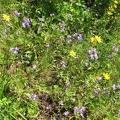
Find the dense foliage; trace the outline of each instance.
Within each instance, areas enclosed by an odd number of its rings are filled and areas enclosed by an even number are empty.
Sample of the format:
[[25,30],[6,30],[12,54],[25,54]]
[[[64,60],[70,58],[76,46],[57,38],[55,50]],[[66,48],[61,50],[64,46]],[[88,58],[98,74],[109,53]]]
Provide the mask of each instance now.
[[119,120],[120,116],[120,42],[120,1],[118,0],[1,0],[0,4],[0,75],[0,120]]

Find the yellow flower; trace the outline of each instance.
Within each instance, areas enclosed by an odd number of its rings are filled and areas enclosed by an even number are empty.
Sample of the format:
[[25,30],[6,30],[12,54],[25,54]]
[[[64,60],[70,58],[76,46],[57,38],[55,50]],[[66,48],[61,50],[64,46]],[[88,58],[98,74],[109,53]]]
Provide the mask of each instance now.
[[109,80],[110,78],[110,74],[106,73],[103,73],[104,79]]
[[96,41],[97,42],[95,38],[93,36],[91,39],[91,43],[95,45],[96,45]]
[[117,6],[118,5],[114,4],[114,8],[117,8]]
[[111,5],[111,7],[109,7],[109,11],[114,11],[114,9]]
[[120,43],[120,40],[118,40],[118,43]]
[[8,21],[10,20],[10,16],[6,15],[7,14],[3,14],[3,20]]
[[114,0],[114,3],[117,4],[118,4],[118,0]]
[[76,51],[75,53],[72,49],[70,52],[70,56],[75,57],[76,55]]
[[99,44],[100,42],[101,44],[102,40],[101,37],[96,35],[95,38]]
[[103,120],[108,120],[108,118],[103,118]]
[[113,15],[114,14],[110,11],[107,11],[108,16],[109,15]]

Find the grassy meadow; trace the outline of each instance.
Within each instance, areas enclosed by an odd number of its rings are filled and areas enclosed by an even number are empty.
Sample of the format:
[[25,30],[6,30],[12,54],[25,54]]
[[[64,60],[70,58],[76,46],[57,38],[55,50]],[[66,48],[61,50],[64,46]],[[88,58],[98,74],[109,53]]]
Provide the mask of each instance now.
[[120,120],[120,1],[118,0],[44,0],[0,0],[0,120]]

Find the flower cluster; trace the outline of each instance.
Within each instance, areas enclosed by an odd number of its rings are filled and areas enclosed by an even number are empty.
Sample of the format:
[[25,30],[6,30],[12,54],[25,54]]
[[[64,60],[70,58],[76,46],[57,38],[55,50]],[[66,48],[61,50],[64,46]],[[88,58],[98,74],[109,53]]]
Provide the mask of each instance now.
[[15,53],[13,54],[18,54],[19,50],[20,49],[16,47],[14,48],[10,48],[10,52]]
[[82,118],[84,118],[84,113],[85,115],[86,108],[83,106],[80,110],[78,107],[74,107],[74,113],[79,113]]
[[107,13],[109,15],[113,15],[113,14],[119,3],[118,0],[114,0],[113,3],[113,5],[109,6]]
[[30,22],[29,18],[25,18],[23,21],[22,25],[25,29],[25,27],[30,27]]
[[98,59],[98,57],[96,49],[90,49],[92,50],[88,50],[87,53],[90,57],[92,60],[97,59]]

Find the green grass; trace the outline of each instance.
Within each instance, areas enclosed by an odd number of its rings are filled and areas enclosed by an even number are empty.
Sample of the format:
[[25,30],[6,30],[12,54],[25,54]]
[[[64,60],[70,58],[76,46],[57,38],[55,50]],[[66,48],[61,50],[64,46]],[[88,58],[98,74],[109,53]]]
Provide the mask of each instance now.
[[[120,4],[118,0],[103,1],[97,0],[91,4],[89,0],[87,3],[83,0],[72,0],[68,1],[64,0],[52,0],[48,1],[44,0],[32,0],[34,1],[26,0],[7,0],[9,1],[1,0],[0,4],[0,75],[0,120],[53,120],[119,120],[120,118],[120,42],[120,25],[119,21],[120,17]],[[7,15],[8,18],[4,19],[3,15]],[[18,12],[18,16],[14,14],[16,10]],[[112,15],[108,14],[112,11]]]

